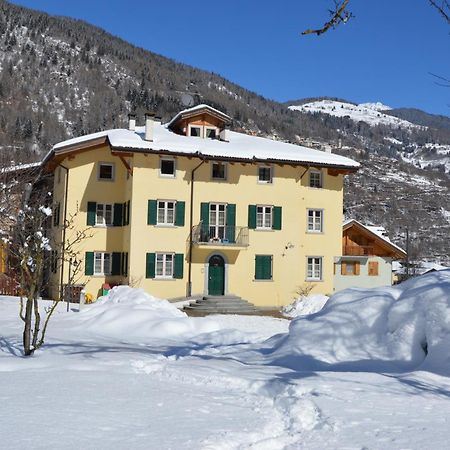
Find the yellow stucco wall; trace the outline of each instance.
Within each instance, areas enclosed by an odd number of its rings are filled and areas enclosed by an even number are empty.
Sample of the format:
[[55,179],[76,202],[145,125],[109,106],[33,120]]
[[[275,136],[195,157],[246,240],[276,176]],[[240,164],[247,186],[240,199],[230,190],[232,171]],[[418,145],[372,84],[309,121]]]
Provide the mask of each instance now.
[[[330,294],[333,290],[333,260],[341,253],[343,176],[329,176],[326,169],[322,170],[324,185],[322,189],[310,188],[308,173],[300,166],[274,165],[273,184],[258,184],[256,164],[228,164],[226,181],[211,181],[211,163],[204,163],[196,172],[193,208],[194,226],[200,222],[200,203],[205,202],[236,203],[236,226],[248,226],[248,205],[264,204],[282,206],[282,230],[265,231],[249,230],[249,247],[239,249],[229,246],[194,246],[192,258],[192,294],[207,293],[207,261],[212,254],[221,254],[226,259],[226,291],[240,296],[260,306],[280,306],[291,302],[297,287],[306,284],[306,256],[323,256],[323,281],[313,281],[313,292]],[[126,169],[118,157],[111,155],[109,148],[105,147],[76,154],[74,158],[63,162],[70,170],[69,181],[68,212],[75,211],[78,204],[80,211],[76,218],[77,227],[86,227],[87,201],[114,203],[131,200],[130,225],[125,227],[94,228],[92,237],[80,246],[80,254],[95,250],[129,252],[129,277],[81,277],[80,282],[86,284],[86,290],[96,295],[103,282],[128,282],[158,297],[171,298],[185,295],[187,290],[190,193],[191,170],[201,162],[198,158],[176,157],[176,178],[160,177],[159,172],[159,156],[138,154],[128,158],[133,167],[133,176],[127,179]],[[185,259],[183,280],[145,279],[145,254],[159,251],[182,253]],[[147,204],[150,199],[159,199],[185,201],[185,227],[163,227],[147,225]],[[255,255],[273,255],[273,281],[254,281]],[[308,208],[324,209],[324,232],[320,234],[306,233]],[[115,163],[115,182],[97,181],[97,165],[98,161]],[[55,198],[63,196],[62,183],[58,184],[55,176]]]

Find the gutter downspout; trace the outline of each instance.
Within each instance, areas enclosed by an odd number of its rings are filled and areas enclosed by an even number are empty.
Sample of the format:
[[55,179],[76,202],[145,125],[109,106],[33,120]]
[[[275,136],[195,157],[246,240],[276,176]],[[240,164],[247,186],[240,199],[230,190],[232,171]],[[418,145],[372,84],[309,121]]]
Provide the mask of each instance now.
[[60,283],[60,301],[63,299],[64,293],[63,283],[64,269],[65,247],[66,233],[67,207],[68,191],[69,173],[69,169],[60,163],[59,166],[63,168],[66,172],[66,178],[64,200],[64,207],[63,230],[62,242],[61,259]]
[[[193,226],[193,207],[194,191],[195,173],[199,167],[204,164],[206,160],[202,159],[200,163],[192,170],[191,175],[191,180],[190,203],[190,223],[189,246],[188,269],[188,278],[187,293],[187,297],[192,297],[192,260],[193,238],[192,234]],[[200,153],[199,157],[202,158],[202,156]]]

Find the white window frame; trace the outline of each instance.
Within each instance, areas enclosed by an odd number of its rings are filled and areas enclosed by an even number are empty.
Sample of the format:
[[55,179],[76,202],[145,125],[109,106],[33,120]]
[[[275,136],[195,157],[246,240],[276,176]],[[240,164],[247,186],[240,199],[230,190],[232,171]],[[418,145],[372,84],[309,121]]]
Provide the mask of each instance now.
[[[159,169],[159,176],[165,178],[175,178],[176,176],[176,160],[175,158],[167,157],[162,157],[160,158]],[[162,171],[162,162],[165,161],[169,161],[173,162],[173,174],[163,174]]]
[[[269,165],[259,165],[257,171],[258,169],[257,177],[259,185],[260,184],[273,184],[273,166]],[[260,179],[260,175],[259,171],[261,168],[270,170],[270,179],[269,181]]]
[[[273,205],[256,205],[256,229],[259,230],[272,230],[273,224]],[[258,216],[262,213],[262,226],[258,226]],[[270,215],[270,223],[268,226],[266,223],[267,215]],[[262,208],[262,212],[260,213],[257,210],[261,208]]]
[[[209,204],[209,231],[208,229],[209,236],[211,241],[220,240],[226,237],[227,223],[227,211],[228,203],[213,203],[215,202]],[[223,212],[223,225],[220,224],[220,220],[221,212]],[[223,211],[220,211],[221,207],[223,207]]]
[[[114,222],[114,206],[113,204],[105,203],[97,203],[96,205],[95,220],[95,226],[100,227],[104,227],[113,226]],[[106,223],[106,208],[107,206],[111,207],[111,214],[110,223]],[[98,212],[100,206],[102,210],[102,216],[103,220],[102,221],[98,221]]]
[[[220,132],[218,128],[213,126],[209,126],[205,125],[204,127],[203,136],[205,139],[216,139],[220,136],[219,135]],[[207,130],[214,130],[215,132],[215,138],[211,138],[207,137]]]
[[[203,132],[203,127],[202,125],[190,124],[188,126],[188,136],[190,137],[199,138],[203,138],[204,130]],[[192,136],[191,133],[191,129],[194,128],[199,128],[200,130],[199,136]]]
[[[110,276],[112,273],[112,253],[108,252],[94,252],[94,270],[93,275],[96,276]],[[109,270],[105,271],[105,255],[109,255]],[[100,262],[100,271],[97,271],[97,265],[96,263],[98,259]]]
[[[211,180],[218,181],[226,181],[228,177],[228,164],[225,162],[218,161],[214,161],[212,162],[211,163]],[[214,164],[224,165],[224,177],[222,178],[218,178],[213,176],[214,168]]]
[[[175,253],[170,252],[156,252],[155,255],[155,278],[162,279],[174,279]],[[158,259],[161,258],[162,266],[162,274],[158,274]],[[171,256],[171,270],[168,270],[168,265],[167,258],[169,256]]]
[[[319,256],[307,256],[306,275],[306,281],[322,281],[323,277],[323,257]],[[316,274],[318,268],[318,277]]]
[[[314,209],[312,208],[307,210],[307,232],[310,233],[323,233],[323,222],[324,214],[323,209]],[[319,215],[319,229],[316,228],[317,222],[316,223],[317,215]],[[310,213],[313,213],[312,219],[312,223],[310,223]],[[312,227],[309,226],[312,225]]]
[[[166,200],[158,199],[157,202],[157,225],[160,226],[175,226],[176,212],[176,203],[178,203],[174,200]],[[170,223],[168,220],[168,213],[169,209],[168,207],[168,203],[173,203],[173,219]],[[160,213],[159,215],[160,209],[160,203],[164,203],[164,208],[162,208],[164,211],[164,221],[160,223]]]
[[[115,179],[115,163],[109,162],[99,162],[98,165],[97,176],[97,180],[100,181],[113,182]],[[100,176],[101,166],[111,166],[111,178],[101,178]]]
[[[322,189],[323,187],[323,174],[321,170],[310,170],[309,175],[309,187],[311,188],[318,189]],[[314,175],[319,175],[319,186],[313,185],[312,184],[312,176]]]

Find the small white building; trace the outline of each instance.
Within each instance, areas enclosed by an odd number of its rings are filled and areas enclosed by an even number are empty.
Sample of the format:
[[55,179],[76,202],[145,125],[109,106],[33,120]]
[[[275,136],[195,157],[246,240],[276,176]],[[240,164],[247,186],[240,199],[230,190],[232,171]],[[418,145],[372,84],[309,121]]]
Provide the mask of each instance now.
[[342,256],[335,258],[334,271],[334,292],[353,287],[369,288],[392,285],[392,261],[406,258],[406,252],[389,240],[383,227],[367,226],[353,219],[346,221],[343,225]]

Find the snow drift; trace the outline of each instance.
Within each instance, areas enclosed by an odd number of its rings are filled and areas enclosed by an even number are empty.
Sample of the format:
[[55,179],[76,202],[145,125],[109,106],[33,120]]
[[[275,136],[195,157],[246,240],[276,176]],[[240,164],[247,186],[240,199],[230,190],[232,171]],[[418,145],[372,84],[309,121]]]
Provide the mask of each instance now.
[[330,298],[321,311],[315,314],[296,318],[291,323],[288,335],[277,341],[271,354],[274,363],[301,370],[397,371],[418,368],[439,372],[450,373],[450,269],[412,279],[397,286],[372,289],[350,289],[339,292]]
[[323,307],[327,301],[329,297],[325,295],[319,294],[312,294],[314,295],[302,296],[298,297],[295,301],[290,304],[283,307],[282,311],[285,316],[293,318],[300,316],[304,316],[316,313],[320,311]]
[[190,318],[166,300],[162,300],[149,295],[141,289],[134,289],[127,286],[116,286],[106,296],[102,297],[96,302],[85,307],[81,312],[78,327],[86,332],[123,341],[147,340],[153,338],[162,339],[189,338],[195,335],[214,332],[219,329],[219,325],[210,319],[198,318],[194,319]]

